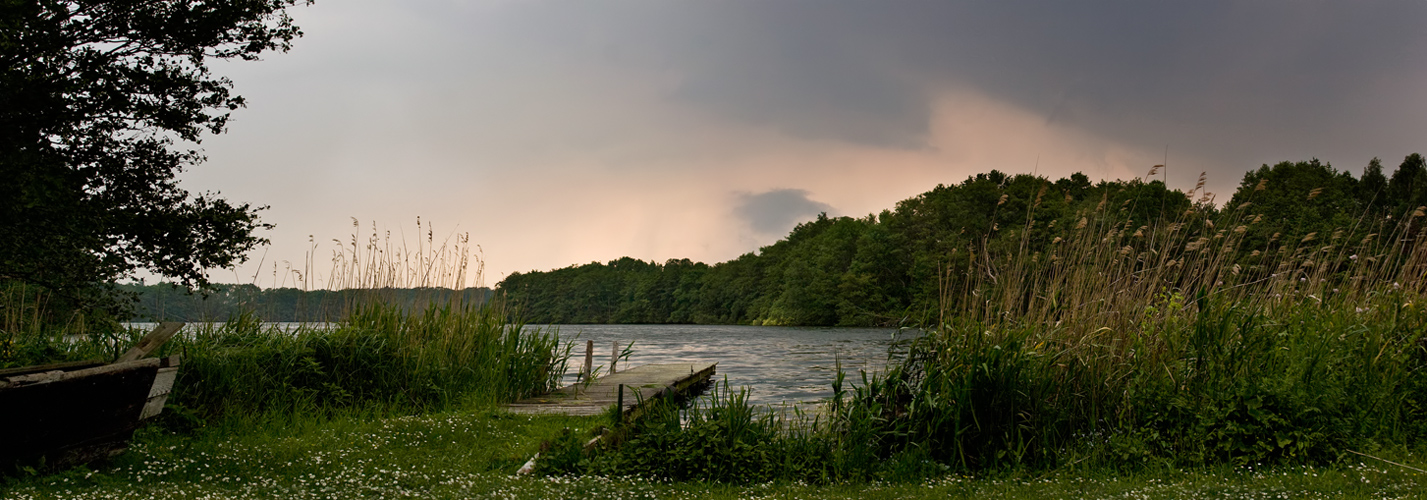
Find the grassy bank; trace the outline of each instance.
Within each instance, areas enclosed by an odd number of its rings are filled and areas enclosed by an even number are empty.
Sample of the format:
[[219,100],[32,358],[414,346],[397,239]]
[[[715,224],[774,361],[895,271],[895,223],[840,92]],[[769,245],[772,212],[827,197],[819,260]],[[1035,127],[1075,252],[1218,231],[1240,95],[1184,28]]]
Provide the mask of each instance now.
[[[209,433],[184,437],[152,432],[144,433],[131,450],[105,467],[75,469],[54,475],[11,478],[0,486],[0,494],[9,499],[392,498],[670,498],[802,498],[806,499],[949,498],[1067,499],[1074,498],[1176,499],[1249,498],[1417,499],[1427,492],[1423,474],[1371,460],[1347,462],[1331,467],[1293,467],[1227,466],[1185,471],[1158,468],[1127,473],[1098,472],[1069,468],[1030,473],[939,474],[908,482],[857,482],[819,486],[790,481],[769,481],[746,484],[675,482],[628,476],[516,476],[512,472],[544,442],[569,428],[581,433],[602,422],[595,419],[516,416],[475,408],[414,416],[379,418],[357,415],[266,428],[236,435]],[[1425,465],[1419,456],[1394,456],[1411,464]]]
[[[810,416],[758,413],[733,392],[643,423],[622,444],[551,464],[555,470],[601,474],[617,471],[696,481],[756,482],[774,480],[834,483],[844,481],[913,480],[945,474],[1078,469],[1115,473],[1177,468],[1329,466],[1356,462],[1359,453],[1401,455],[1420,450],[1427,430],[1427,245],[1422,243],[1425,206],[1393,218],[1366,218],[1332,233],[1285,240],[1248,238],[1263,218],[1244,209],[1213,212],[1205,199],[1174,221],[1132,222],[1111,205],[1085,214],[1044,252],[1022,247],[971,247],[950,253],[942,269],[940,321],[913,345],[905,361],[880,374],[839,375],[828,412]],[[1023,227],[1006,229],[1029,233],[1036,220],[1032,204]]]

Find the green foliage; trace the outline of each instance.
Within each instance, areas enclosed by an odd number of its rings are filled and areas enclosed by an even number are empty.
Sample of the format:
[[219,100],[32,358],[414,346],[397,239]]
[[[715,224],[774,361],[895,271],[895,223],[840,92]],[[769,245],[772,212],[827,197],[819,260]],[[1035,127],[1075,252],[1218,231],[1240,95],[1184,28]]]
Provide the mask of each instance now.
[[[1282,164],[1250,174],[1236,198],[1249,200],[1222,212],[1213,209],[1207,194],[1185,207],[1186,197],[1153,184],[1131,183],[1128,189],[1102,192],[1093,209],[1058,213],[1031,184],[1032,202],[1020,207],[1019,241],[994,239],[998,221],[979,245],[945,249],[951,257],[930,277],[939,309],[933,328],[916,340],[906,358],[881,374],[862,374],[848,391],[841,372],[833,382],[834,399],[809,422],[775,413],[701,411],[699,405],[679,415],[654,418],[616,448],[585,458],[584,472],[623,470],[677,479],[721,481],[768,480],[836,481],[927,477],[944,467],[959,471],[1043,470],[1074,466],[1094,470],[1274,465],[1292,466],[1334,464],[1356,450],[1413,446],[1427,435],[1427,258],[1420,209],[1391,220],[1358,200],[1356,181],[1316,162]],[[799,231],[770,256],[831,233],[832,224],[820,220]],[[1139,220],[1142,205],[1172,207],[1173,217]],[[714,395],[707,407],[738,407],[738,397]],[[990,185],[959,194],[992,198],[1001,189]],[[1295,220],[1287,209],[1296,203],[1315,220]],[[1012,204],[1015,179],[999,178],[1007,187],[1003,205]],[[1359,219],[1341,219],[1346,210],[1361,210]],[[1042,205],[1060,218],[1040,219]]]
[[1165,248],[1151,233],[1179,222],[1183,231],[1201,231],[1214,223],[1206,237],[1212,241],[1232,232],[1236,247],[1252,250],[1225,256],[1244,273],[1261,278],[1275,271],[1265,265],[1279,260],[1278,252],[1302,250],[1307,241],[1330,241],[1340,246],[1394,231],[1396,221],[1427,207],[1427,192],[1422,156],[1409,155],[1388,181],[1376,159],[1365,169],[1362,181],[1319,161],[1285,162],[1248,172],[1221,214],[1201,182],[1187,193],[1169,189],[1160,181],[1133,180],[1093,183],[1082,173],[1054,181],[1030,175],[1009,175],[995,171],[974,176],[957,185],[943,185],[898,203],[896,208],[862,218],[820,216],[794,228],[785,239],[733,260],[712,265],[672,260],[662,265],[628,258],[543,272],[515,273],[497,285],[534,323],[727,323],[780,325],[936,325],[938,310],[965,308],[966,293],[998,270],[983,265],[987,254],[1029,261],[1075,257],[1062,247],[1088,230],[1104,236],[1142,234],[1117,246],[1140,252],[1153,250],[1160,265],[1178,259],[1208,242]]
[[565,369],[556,334],[507,324],[504,312],[490,304],[477,306],[435,305],[410,313],[393,306],[372,305],[355,312],[332,329],[306,325],[291,331],[259,323],[251,315],[237,317],[224,324],[202,326],[164,347],[171,352],[184,354],[184,363],[170,400],[210,421],[249,414],[309,412],[322,413],[336,409],[371,406],[396,408],[437,409],[468,401],[487,403],[508,401],[554,388]]
[[[557,333],[507,323],[507,313],[494,304],[466,305],[451,303],[408,312],[395,305],[373,304],[362,308],[335,325],[304,325],[291,329],[262,322],[252,314],[237,315],[226,322],[194,325],[161,347],[156,356],[183,355],[165,419],[176,430],[193,429],[202,425],[246,426],[272,419],[282,420],[297,415],[320,416],[364,408],[386,411],[440,410],[462,404],[489,405],[543,392],[555,388],[564,372],[569,349],[560,349]],[[0,361],[0,368],[69,360],[112,360],[146,332],[132,329],[119,336],[53,334],[16,336],[13,357]]]
[[1079,217],[1108,202],[1132,220],[1148,220],[1182,212],[1190,205],[1181,194],[1166,189],[1162,182],[1115,182],[1092,185],[1082,173],[1053,182],[1040,177],[993,172],[972,177],[960,185],[943,186],[898,204],[897,209],[862,218],[821,216],[794,228],[785,239],[734,260],[713,265],[672,260],[662,265],[626,258],[545,272],[514,273],[497,285],[535,323],[731,323],[777,325],[896,325],[925,322],[940,303],[936,282],[946,266],[965,261],[970,248],[1017,249],[1039,253],[1072,228]]
[[386,288],[371,290],[302,290],[295,288],[275,288],[263,289],[251,284],[237,285],[215,284],[204,290],[190,290],[174,284],[161,283],[152,285],[118,285],[117,290],[133,294],[137,299],[131,321],[216,321],[246,313],[268,322],[338,322],[357,305],[379,296],[381,301],[408,312],[425,308],[429,305],[453,302],[479,304],[493,299],[493,293],[489,288],[477,287],[454,290],[433,287],[413,288]]
[[285,12],[296,0],[232,2],[7,1],[0,4],[0,109],[0,280],[39,285],[71,302],[68,308],[114,307],[123,303],[93,289],[143,268],[193,286],[206,284],[204,271],[241,261],[249,250],[264,242],[253,233],[269,226],[257,220],[258,207],[231,203],[211,193],[193,196],[178,186],[175,174],[204,160],[193,148],[203,133],[222,133],[232,110],[244,106],[243,98],[230,94],[231,81],[212,74],[207,64],[214,59],[254,60],[268,51],[285,51],[300,32]]

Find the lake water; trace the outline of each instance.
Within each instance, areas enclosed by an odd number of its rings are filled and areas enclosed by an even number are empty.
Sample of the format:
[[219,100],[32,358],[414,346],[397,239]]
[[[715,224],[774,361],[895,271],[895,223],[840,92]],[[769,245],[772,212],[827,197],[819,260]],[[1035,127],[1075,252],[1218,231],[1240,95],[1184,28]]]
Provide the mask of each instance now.
[[838,328],[717,325],[552,325],[558,329],[562,342],[574,341],[566,383],[573,383],[584,358],[586,340],[594,341],[594,365],[607,371],[615,341],[623,346],[634,341],[632,354],[617,365],[622,368],[647,364],[677,362],[718,362],[715,378],[721,383],[726,376],[730,388],[749,387],[749,401],[758,405],[815,403],[830,397],[838,358],[846,374],[846,387],[860,378],[857,370],[882,371],[888,362],[890,352],[904,355],[906,341],[918,335],[918,331],[889,328]]
[[[778,327],[729,325],[527,325],[527,328],[557,328],[562,343],[574,342],[564,385],[573,384],[584,359],[586,340],[594,341],[594,366],[603,368],[600,373],[607,372],[614,341],[622,347],[634,342],[631,356],[619,362],[619,367],[627,368],[645,364],[681,362],[718,362],[715,378],[720,383],[726,378],[731,389],[750,388],[749,401],[757,405],[817,403],[830,397],[837,360],[841,359],[848,389],[852,381],[860,381],[859,369],[873,372],[885,369],[890,355],[904,355],[906,342],[919,335],[919,331],[888,328]],[[299,323],[268,323],[285,330],[293,330],[305,324]],[[129,323],[131,327],[150,330],[156,323]],[[327,325],[307,323],[307,327],[321,327]]]

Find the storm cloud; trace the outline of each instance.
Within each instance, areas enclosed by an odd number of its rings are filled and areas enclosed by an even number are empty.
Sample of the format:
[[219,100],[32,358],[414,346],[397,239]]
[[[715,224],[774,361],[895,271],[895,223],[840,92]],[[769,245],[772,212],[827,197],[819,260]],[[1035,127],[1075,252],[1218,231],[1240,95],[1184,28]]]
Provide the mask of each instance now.
[[749,193],[742,193],[738,195],[740,202],[735,211],[738,217],[747,223],[751,229],[759,233],[783,236],[797,224],[813,218],[822,213],[828,213],[833,210],[830,205],[809,199],[808,191],[797,189],[776,189],[767,192],[755,194]]
[[541,25],[548,29],[511,31],[520,44],[561,57],[676,75],[678,83],[661,96],[751,125],[772,127],[795,136],[891,147],[926,147],[934,101],[945,87],[968,87],[1042,114],[1046,120],[1129,140],[1230,152],[1321,143],[1360,144],[1384,133],[1376,127],[1347,127],[1343,124],[1396,123],[1406,130],[1421,130],[1421,102],[1403,102],[1407,82],[1424,83],[1427,55],[1427,2],[1401,1],[1306,5],[1292,2],[1137,3],[1133,2],[837,2],[812,0],[773,2],[746,1],[650,4],[646,2],[524,3],[514,7],[507,27]]
[[1345,3],[1259,2],[848,2],[832,0],[653,2],[619,0],[487,2],[346,0],[298,8],[292,13],[306,34],[291,52],[253,63],[216,63],[215,71],[231,77],[250,106],[234,114],[229,133],[203,141],[209,163],[184,174],[189,190],[218,189],[237,200],[272,206],[265,217],[278,225],[268,259],[303,260],[310,234],[318,241],[344,237],[350,216],[397,228],[419,215],[465,232],[484,247],[492,275],[616,258],[726,260],[772,242],[794,225],[832,207],[849,216],[876,212],[933,187],[992,169],[1057,177],[1081,170],[1095,179],[1142,176],[1150,165],[1167,163],[1171,187],[1188,188],[1206,170],[1211,191],[1228,194],[1246,171],[1263,163],[1318,158],[1355,174],[1375,155],[1391,166],[1407,154],[1427,149],[1427,1],[1372,1]]

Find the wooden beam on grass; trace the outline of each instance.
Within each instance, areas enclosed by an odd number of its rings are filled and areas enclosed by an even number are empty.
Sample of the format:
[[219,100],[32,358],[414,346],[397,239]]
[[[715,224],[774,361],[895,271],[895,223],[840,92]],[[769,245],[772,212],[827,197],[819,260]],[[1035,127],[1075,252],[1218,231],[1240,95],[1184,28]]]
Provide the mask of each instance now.
[[166,342],[184,326],[184,322],[162,322],[155,329],[146,335],[132,348],[117,359],[115,363],[137,360],[148,355]]

